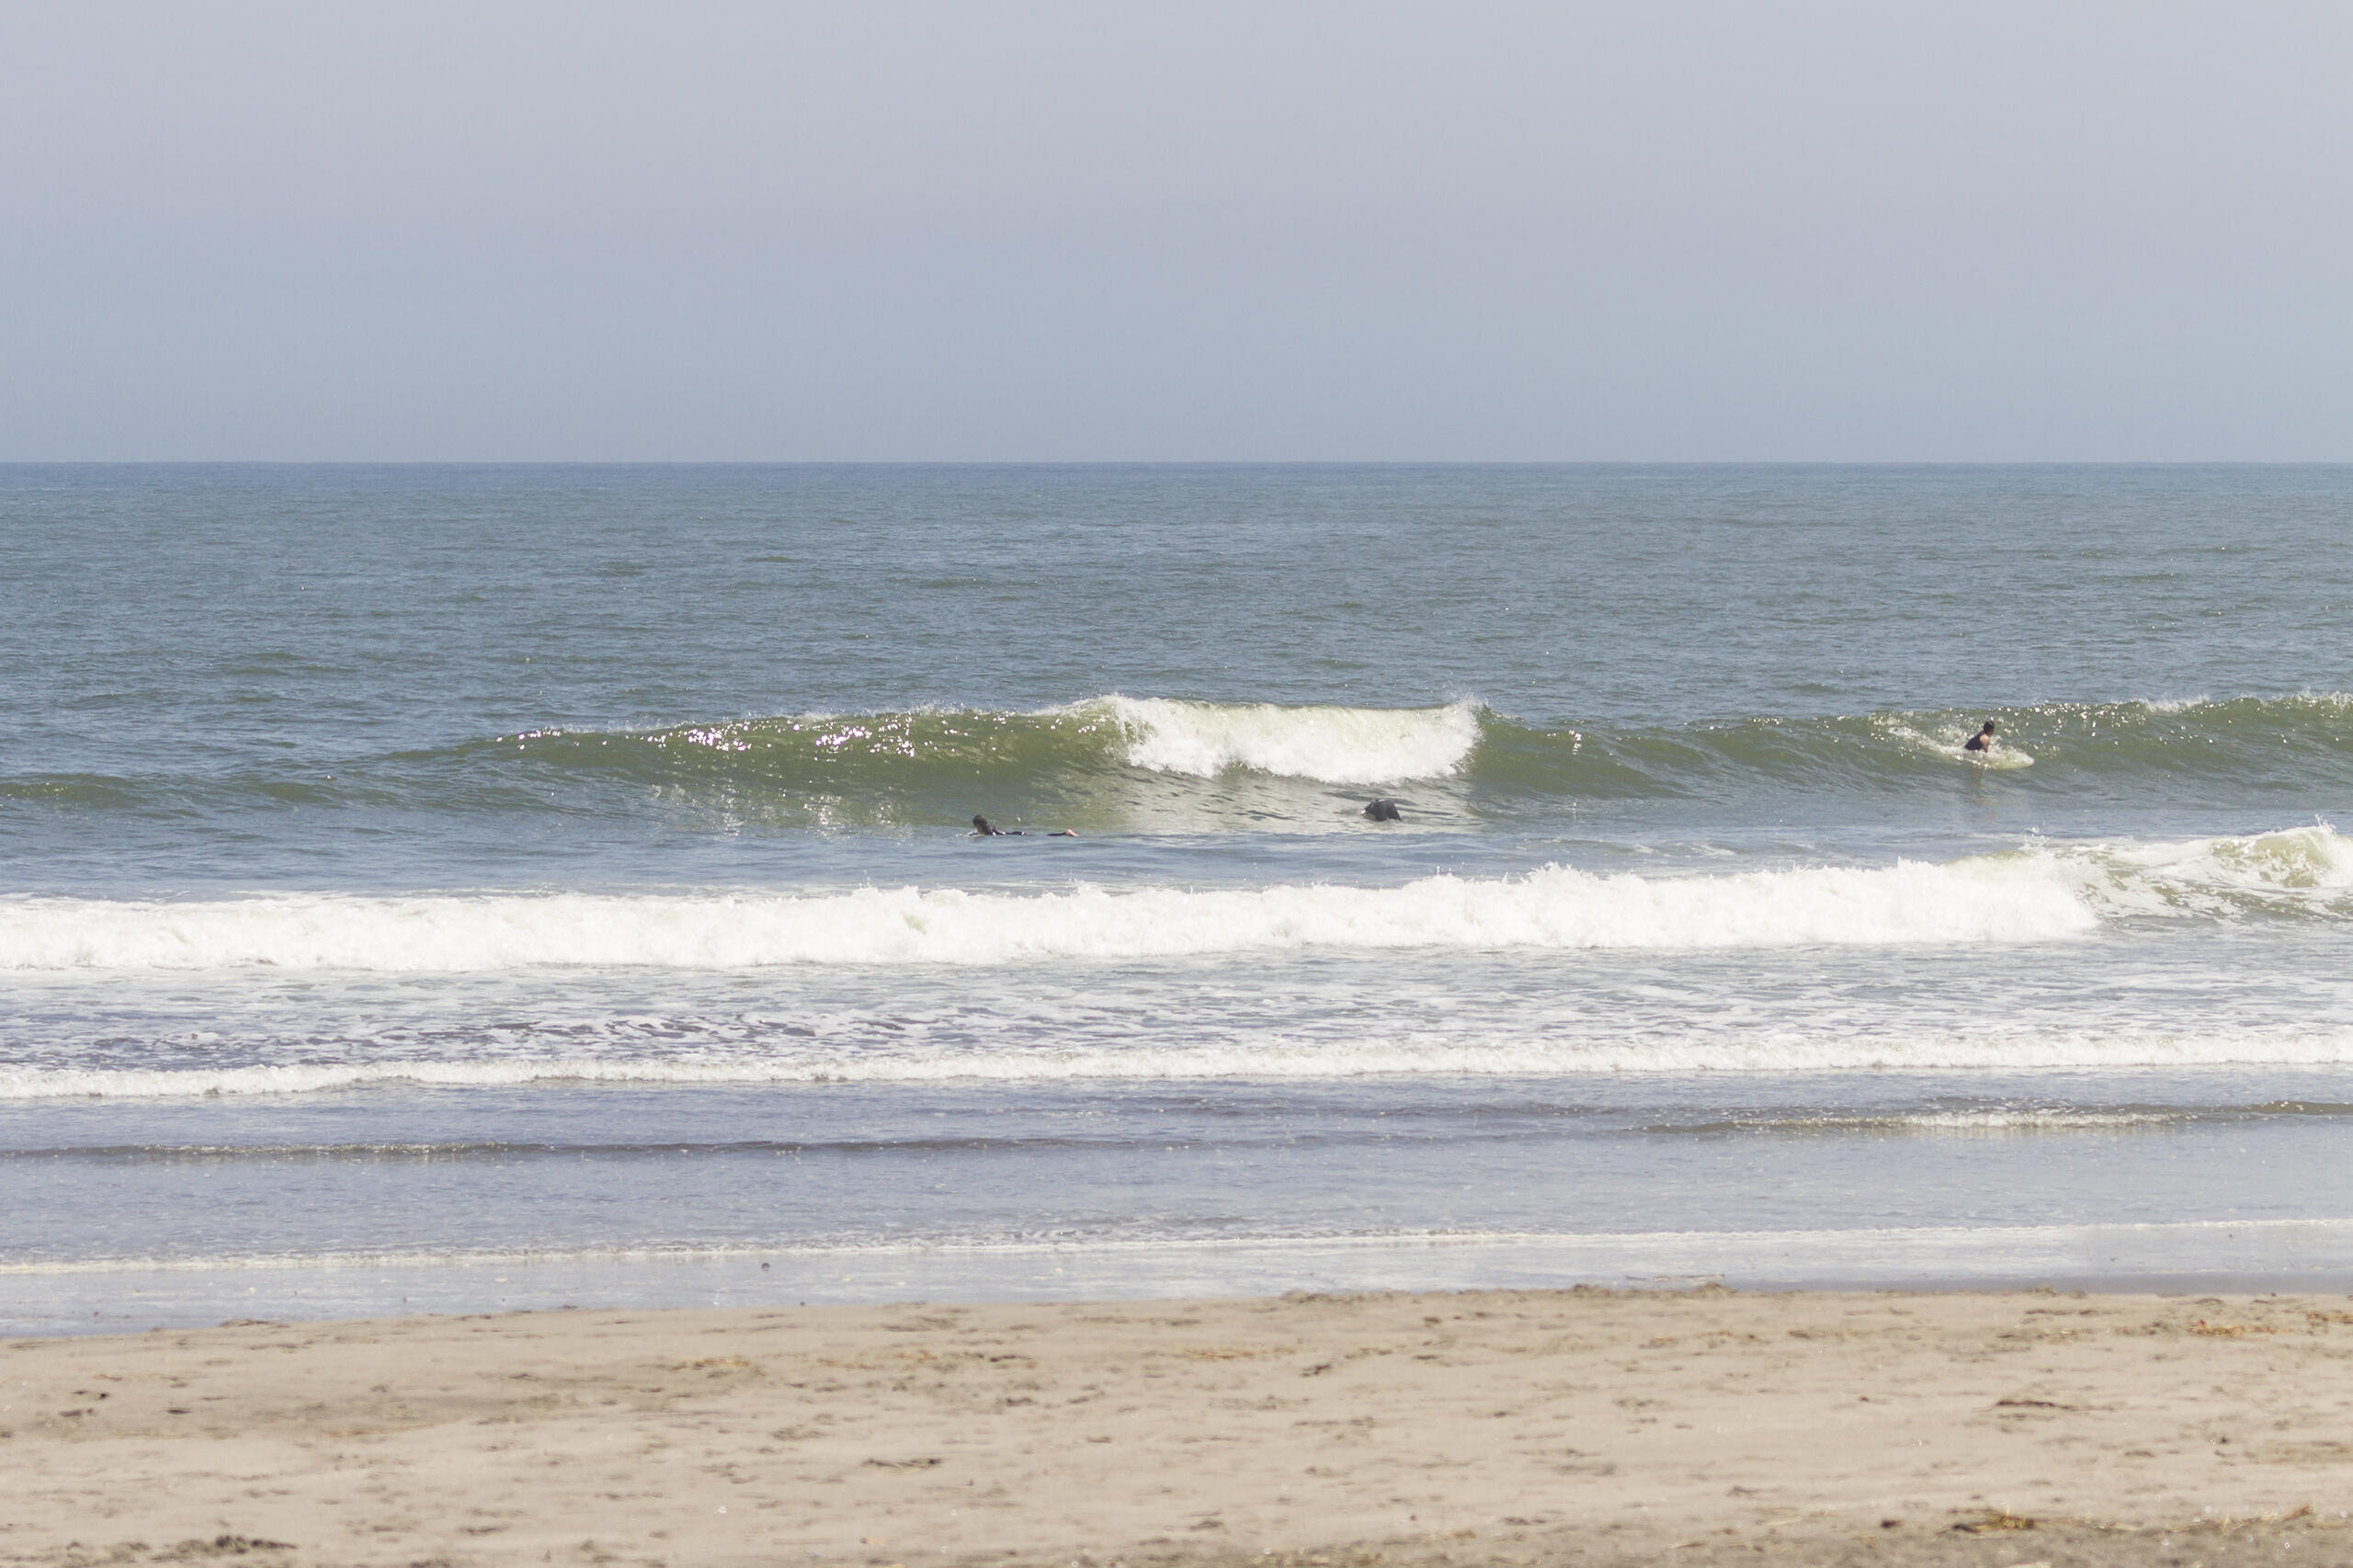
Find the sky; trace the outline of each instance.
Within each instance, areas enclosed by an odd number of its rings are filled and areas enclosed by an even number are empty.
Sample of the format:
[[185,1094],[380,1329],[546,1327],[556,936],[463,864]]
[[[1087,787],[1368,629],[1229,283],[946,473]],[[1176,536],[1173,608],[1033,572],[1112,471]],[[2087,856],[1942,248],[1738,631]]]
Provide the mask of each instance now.
[[2353,460],[2353,5],[2044,0],[2032,4],[1636,3],[706,4],[21,2],[0,6],[0,460]]

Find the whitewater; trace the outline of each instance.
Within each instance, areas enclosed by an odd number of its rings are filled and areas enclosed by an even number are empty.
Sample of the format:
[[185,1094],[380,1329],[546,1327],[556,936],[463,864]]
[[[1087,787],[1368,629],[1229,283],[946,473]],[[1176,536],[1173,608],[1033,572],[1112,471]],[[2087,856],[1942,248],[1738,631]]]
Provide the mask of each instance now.
[[0,469],[0,1327],[35,1333],[309,1311],[486,1310],[502,1304],[1010,1294],[1699,1278],[1772,1279],[2330,1278],[2353,1223],[2353,668],[2341,631],[2353,471],[2329,469],[327,468]]
[[1502,880],[1434,876],[1395,887],[1276,886],[1233,890],[1081,887],[1032,893],[864,888],[830,894],[478,894],[385,898],[292,894],[181,902],[16,898],[0,904],[0,970],[202,970],[236,967],[440,972],[575,965],[734,969],[783,964],[994,964],[1053,958],[1113,960],[1310,949],[1706,949],[2057,940],[2084,936],[2107,919],[2303,913],[2323,918],[2353,917],[2353,842],[2323,824],[2259,835],[2171,844],[2037,846],[1943,865],[1800,869],[1672,877],[1598,875],[1555,864]]
[[2096,919],[2060,881],[2040,872],[1901,866],[1876,869],[1814,869],[1665,880],[1596,876],[1555,866],[1504,881],[1437,877],[1391,889],[1279,886],[1244,891],[1080,890],[1012,896],[908,888],[801,897],[547,895],[371,899],[301,896],[183,904],[51,900],[0,906],[0,966],[31,969],[204,969],[236,965],[431,972],[560,964],[733,968],[790,963],[995,963],[1049,958],[1140,958],[1311,948],[1696,948],[2059,938],[2089,930]]

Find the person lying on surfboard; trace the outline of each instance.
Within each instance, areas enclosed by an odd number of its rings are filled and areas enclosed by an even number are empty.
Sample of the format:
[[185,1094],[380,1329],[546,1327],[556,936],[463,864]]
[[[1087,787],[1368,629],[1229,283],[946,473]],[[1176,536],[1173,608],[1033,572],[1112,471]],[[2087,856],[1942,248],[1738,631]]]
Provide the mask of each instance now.
[[1990,755],[1995,747],[1995,722],[1988,719],[1981,730],[1964,744],[1963,751],[1984,755]]
[[[995,827],[983,815],[976,814],[972,819],[974,836],[1027,836],[1027,830],[1006,830]],[[1074,831],[1064,829],[1040,835],[1044,836],[1059,836],[1076,837]]]

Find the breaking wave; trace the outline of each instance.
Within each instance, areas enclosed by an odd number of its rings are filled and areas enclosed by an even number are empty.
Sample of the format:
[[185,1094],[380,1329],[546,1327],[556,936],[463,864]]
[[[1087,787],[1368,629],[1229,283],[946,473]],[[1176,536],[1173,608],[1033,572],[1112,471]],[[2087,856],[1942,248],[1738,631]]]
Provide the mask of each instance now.
[[1331,783],[1371,783],[1444,777],[1459,770],[1481,737],[1481,709],[1468,701],[1426,710],[1219,704],[1112,696],[1066,710],[1075,716],[1108,711],[1125,740],[1125,760],[1133,767],[1162,772],[1212,778],[1233,767]]
[[966,791],[976,778],[1003,782],[1120,770],[1203,778],[1241,772],[1335,784],[1392,782],[1448,776],[1461,769],[1481,739],[1486,710],[1471,701],[1422,710],[1229,703],[1110,695],[1034,712],[928,708],[867,715],[814,714],[668,729],[638,736],[540,731],[488,744],[532,759],[606,767],[712,766],[850,792],[863,782],[903,789],[920,786],[939,771]]
[[2324,824],[2265,834],[2151,844],[2134,843],[2034,849],[2024,853],[2075,883],[2087,906],[2109,917],[2229,917],[2262,914],[2341,918],[2353,915],[2353,841]]

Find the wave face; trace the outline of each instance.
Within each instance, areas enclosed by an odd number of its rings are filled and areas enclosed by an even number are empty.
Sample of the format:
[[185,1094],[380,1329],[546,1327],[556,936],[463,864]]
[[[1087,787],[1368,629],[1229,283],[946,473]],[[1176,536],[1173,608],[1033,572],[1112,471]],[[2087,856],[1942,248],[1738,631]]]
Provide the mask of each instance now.
[[810,715],[628,734],[539,733],[463,748],[469,760],[517,759],[588,773],[620,772],[654,780],[722,779],[853,801],[899,796],[914,806],[943,788],[961,802],[978,790],[1073,790],[1119,775],[1183,780],[1259,778],[1347,786],[1448,780],[1489,795],[1601,799],[1681,798],[1767,787],[1855,791],[1949,784],[1967,759],[1961,744],[1990,716],[2004,737],[1991,766],[2006,772],[2037,766],[2036,782],[2064,788],[2092,778],[2228,778],[2244,787],[2325,789],[2353,785],[2353,698],[2324,694],[2285,699],[2038,705],[2029,709],[1917,710],[1813,718],[1758,717],[1664,728],[1523,724],[1469,699],[1433,709],[1292,707],[1107,696],[1035,713],[931,709],[862,716]]
[[865,715],[814,714],[672,728],[642,734],[533,733],[461,749],[467,763],[515,761],[584,778],[616,774],[658,783],[732,784],[756,788],[788,802],[798,797],[851,811],[924,812],[937,800],[952,822],[976,793],[998,799],[1030,791],[1050,799],[1126,779],[1206,780],[1248,776],[1333,785],[1361,785],[1449,778],[1463,771],[1491,719],[1473,702],[1406,710],[1132,699],[1115,694],[1036,712],[930,708]]
[[1469,699],[1430,710],[1232,704],[1110,695],[1035,713],[932,709],[868,715],[805,715],[628,734],[535,733],[465,747],[466,756],[517,756],[588,769],[742,772],[767,782],[854,792],[859,785],[908,788],[935,771],[1006,782],[1122,770],[1199,778],[1243,773],[1332,784],[1370,784],[1459,778],[1491,787],[1597,796],[1679,795],[1746,779],[1856,787],[1950,776],[1965,740],[1990,716],[2001,730],[1995,767],[2038,764],[2048,772],[2353,782],[2353,698],[2335,693],[2280,699],[2038,705],[2028,709],[1912,710],[1810,718],[1763,716],[1664,728],[1529,726]]
[[1758,786],[1848,793],[1949,783],[1967,758],[1961,744],[1989,717],[1996,722],[2001,741],[1990,765],[2029,787],[2075,792],[2124,781],[2143,791],[2177,780],[2203,784],[2227,778],[2237,789],[2331,790],[2353,785],[2353,698],[2327,692],[2288,698],[2170,702],[2051,703],[2018,709],[1900,710],[1815,718],[1756,717],[1664,729],[1543,730],[1491,719],[1474,767],[1479,779],[1499,789],[1610,798],[1703,795]]
[[[2097,804],[2130,812],[2165,801],[2207,810],[2217,794],[2329,805],[2353,790],[2353,698],[2332,693],[2271,699],[2041,705],[2023,709],[1909,710],[1810,718],[1759,716],[1663,727],[1527,724],[1470,699],[1423,709],[1222,703],[1110,694],[1038,711],[926,708],[859,714],[805,714],[638,731],[536,731],[276,774],[0,776],[0,802],[54,812],[149,813],[340,807],[369,812],[637,816],[670,807],[780,826],[849,829],[961,825],[974,811],[1097,831],[1206,832],[1340,822],[1371,791],[1404,795],[1419,823],[1551,818],[1580,802],[1673,801],[1769,811],[1798,798],[1887,804],[1941,801],[1987,773],[2059,809]],[[1990,766],[1967,761],[1961,744],[1991,716],[2004,739]]]
[[1227,891],[1089,889],[1033,894],[904,888],[817,895],[453,895],[383,898],[298,894],[189,903],[40,898],[0,903],[0,970],[204,970],[245,967],[439,972],[577,965],[721,969],[787,964],[992,964],[1041,958],[1142,959],[1304,949],[1687,949],[2056,940],[2087,934],[2107,918],[2353,915],[2353,842],[2324,826],[2256,836],[2162,845],[2031,849],[1939,865],[1778,869],[1714,876],[1601,875],[1555,866],[1518,878],[1431,877],[1384,889],[1296,884]]

